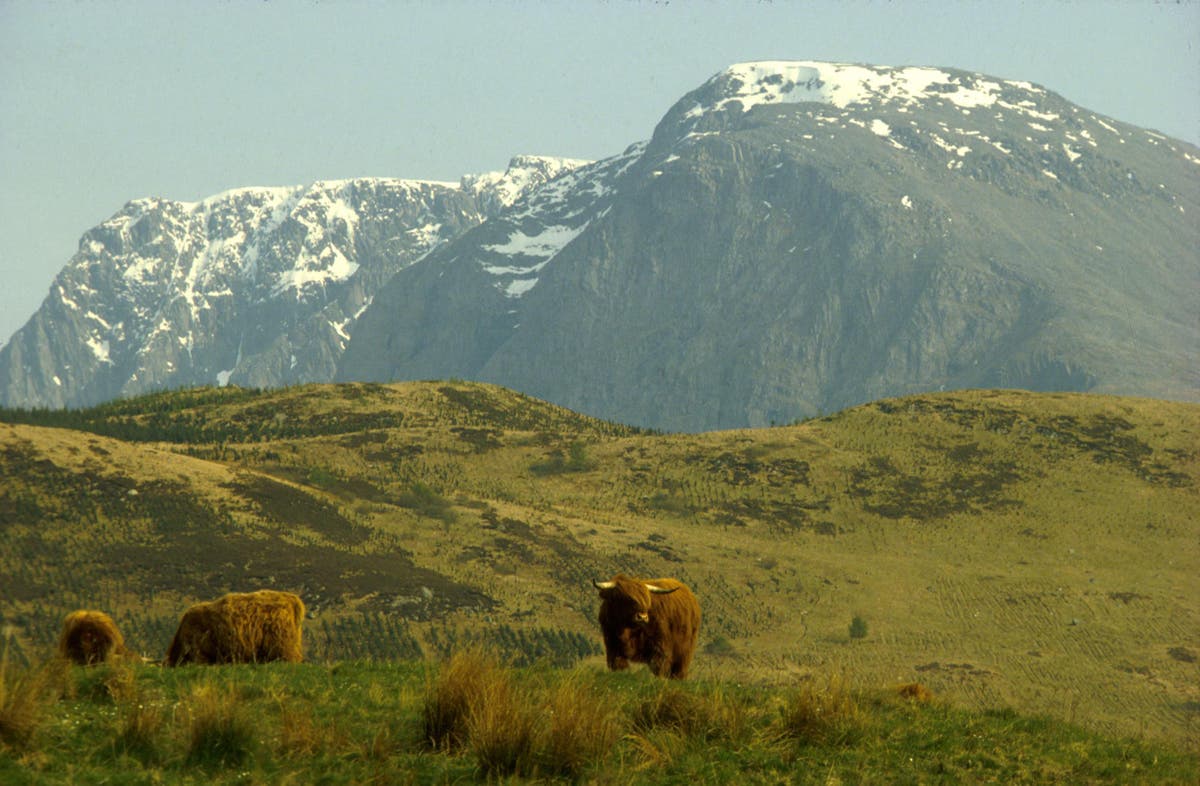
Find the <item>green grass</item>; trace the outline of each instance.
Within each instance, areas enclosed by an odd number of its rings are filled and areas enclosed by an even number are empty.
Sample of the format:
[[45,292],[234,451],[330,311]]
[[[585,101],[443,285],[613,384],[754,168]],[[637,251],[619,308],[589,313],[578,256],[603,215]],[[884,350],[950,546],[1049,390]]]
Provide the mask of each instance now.
[[[614,784],[777,783],[1194,783],[1200,776],[1198,756],[1168,743],[1103,736],[1063,722],[1004,709],[972,712],[941,702],[910,702],[892,690],[859,688],[838,674],[785,687],[714,681],[669,684],[642,673],[609,673],[591,668],[508,668],[476,651],[438,665],[421,661],[253,666],[162,668],[140,664],[67,671],[62,691],[41,696],[43,719],[25,741],[0,743],[0,780],[7,784],[104,782],[121,783],[367,782],[436,783],[505,779],[509,782],[577,781]],[[121,685],[117,690],[94,690],[101,683]]]

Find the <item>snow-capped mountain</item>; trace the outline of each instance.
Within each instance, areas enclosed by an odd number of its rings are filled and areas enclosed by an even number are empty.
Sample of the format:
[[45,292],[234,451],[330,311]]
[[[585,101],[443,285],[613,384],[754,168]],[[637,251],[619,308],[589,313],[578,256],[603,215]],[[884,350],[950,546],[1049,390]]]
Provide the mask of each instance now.
[[0,400],[11,406],[83,405],[158,388],[236,383],[250,387],[330,380],[356,320],[386,279],[436,246],[506,207],[527,191],[586,162],[530,156],[514,157],[506,171],[465,177],[458,184],[380,178],[325,182],[295,187],[234,189],[194,203],[158,199],[137,199],[83,236],[77,253],[57,278],[40,310],[0,351]]
[[1192,145],[1091,112],[1040,86],[951,69],[775,61],[738,64],[715,75],[671,106],[648,139],[598,163],[517,157],[506,172],[464,178],[457,184],[360,179],[291,189],[242,189],[194,203],[139,199],[87,235],[37,315],[0,350],[0,404],[72,406],[165,386],[233,383],[257,387],[323,379],[372,380],[457,377],[496,382],[592,415],[664,429],[695,430],[780,423],[882,397],[942,388],[1023,387],[1200,399],[1200,326],[1195,317],[1200,281],[1200,150]]
[[342,361],[339,379],[462,377],[498,382],[585,412],[643,425],[689,430],[783,422],[883,396],[940,388],[997,386],[1100,391],[1193,399],[1200,397],[1200,329],[1195,318],[1200,279],[1200,152],[1194,146],[1090,112],[1032,84],[941,68],[896,68],[809,62],[762,62],[736,65],[712,77],[669,110],[649,141],[530,192],[505,212],[449,242],[391,280],[364,317]]

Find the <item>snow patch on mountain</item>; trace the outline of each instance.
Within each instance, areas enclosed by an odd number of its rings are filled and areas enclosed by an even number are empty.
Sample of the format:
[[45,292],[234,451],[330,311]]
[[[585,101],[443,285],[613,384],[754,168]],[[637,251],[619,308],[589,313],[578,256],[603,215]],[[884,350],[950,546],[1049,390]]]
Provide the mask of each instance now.
[[512,233],[505,243],[483,246],[487,250],[506,255],[517,255],[537,257],[548,259],[555,255],[585,229],[586,223],[578,227],[556,226],[547,227],[537,234],[529,235],[518,229]]
[[519,299],[530,291],[540,282],[537,275],[567,246],[585,231],[591,223],[607,214],[618,183],[645,154],[648,143],[638,143],[628,147],[623,153],[593,163],[570,161],[575,165],[539,187],[528,191],[507,210],[493,219],[492,224],[507,230],[504,241],[480,245],[484,257],[477,262],[484,272],[496,278],[492,285],[508,298]]
[[[713,77],[707,84],[717,90],[720,97],[708,107],[698,104],[685,115],[696,118],[708,112],[724,110],[736,105],[744,112],[761,104],[813,102],[828,104],[840,108],[865,103],[914,105],[931,100],[944,100],[966,109],[991,106],[1000,100],[1003,83],[977,76],[967,79],[930,67],[885,67],[811,61],[763,61],[735,64]],[[1007,104],[1008,108],[1039,116],[1035,104]],[[1030,92],[1044,92],[1028,83],[1008,83]]]

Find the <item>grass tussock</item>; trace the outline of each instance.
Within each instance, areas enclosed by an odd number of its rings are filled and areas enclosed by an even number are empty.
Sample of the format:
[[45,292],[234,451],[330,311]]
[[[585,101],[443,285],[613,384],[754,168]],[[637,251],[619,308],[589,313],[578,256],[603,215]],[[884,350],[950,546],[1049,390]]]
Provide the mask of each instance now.
[[592,685],[577,674],[545,683],[519,682],[495,660],[477,651],[453,656],[430,683],[422,707],[425,741],[436,750],[469,749],[482,772],[490,776],[524,775],[578,776],[609,751],[621,734],[616,711]]
[[242,765],[250,758],[255,748],[257,738],[255,722],[236,688],[220,686],[212,682],[202,682],[194,686],[188,703],[185,708],[186,728],[186,764],[210,767],[230,767]]
[[536,771],[538,740],[538,719],[527,689],[516,685],[506,671],[498,671],[473,698],[468,710],[467,723],[468,745],[483,772],[488,776],[518,774],[531,774]]
[[328,730],[320,727],[314,719],[310,709],[297,706],[282,700],[279,706],[279,738],[278,749],[281,754],[288,756],[311,756],[323,750],[329,735]]
[[445,663],[429,681],[422,707],[423,739],[434,750],[451,750],[462,746],[468,738],[469,721],[474,707],[482,702],[490,684],[500,680],[502,671],[497,663],[480,652],[472,650],[458,653]]
[[747,720],[747,707],[720,690],[699,693],[668,683],[633,708],[630,718],[635,731],[644,732],[656,729],[668,729],[684,736],[710,740],[737,740],[743,735]]
[[118,705],[118,713],[113,744],[114,753],[121,755],[131,755],[148,762],[161,761],[164,755],[162,744],[166,722],[166,718],[162,705],[146,696],[138,695]]
[[795,690],[785,699],[778,718],[778,730],[783,737],[805,744],[820,745],[836,745],[852,743],[861,737],[866,719],[850,689],[849,679],[843,674],[834,673],[828,676],[823,685],[818,685],[815,680],[810,680]]
[[550,687],[543,718],[544,726],[539,741],[539,758],[542,771],[551,774],[572,777],[579,776],[594,762],[602,759],[619,738],[620,730],[616,710],[599,691],[577,673]]
[[8,662],[7,646],[0,658],[0,749],[24,750],[34,742],[37,733],[50,714],[62,691],[63,681],[62,666],[55,660],[39,667],[18,669]]

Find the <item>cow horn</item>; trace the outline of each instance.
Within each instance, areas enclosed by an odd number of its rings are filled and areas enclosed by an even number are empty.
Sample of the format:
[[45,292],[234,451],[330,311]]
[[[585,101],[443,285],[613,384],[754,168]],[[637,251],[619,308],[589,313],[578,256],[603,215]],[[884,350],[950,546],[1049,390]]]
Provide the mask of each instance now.
[[598,589],[603,590],[611,589],[615,587],[616,583],[612,581],[599,582],[593,579],[592,582],[594,586]]
[[679,587],[665,588],[647,583],[645,585],[652,594],[668,594],[676,591]]

